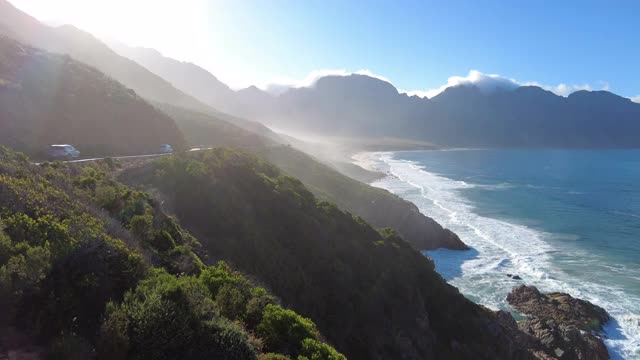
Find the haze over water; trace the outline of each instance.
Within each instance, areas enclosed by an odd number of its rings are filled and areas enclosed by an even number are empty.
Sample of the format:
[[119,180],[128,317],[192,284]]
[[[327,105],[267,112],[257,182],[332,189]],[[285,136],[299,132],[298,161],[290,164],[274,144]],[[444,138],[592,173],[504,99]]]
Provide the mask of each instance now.
[[[435,260],[437,270],[466,296],[489,307],[511,310],[504,299],[511,288],[522,283],[534,285],[544,291],[561,291],[590,301],[605,308],[614,318],[605,329],[609,338],[605,341],[613,358],[640,358],[640,186],[640,150],[456,150],[360,154],[357,164],[387,172],[388,176],[373,183],[415,203],[424,213],[454,231],[473,249],[465,252],[445,250],[432,251],[427,254]],[[505,274],[519,275],[523,281],[513,280]]]

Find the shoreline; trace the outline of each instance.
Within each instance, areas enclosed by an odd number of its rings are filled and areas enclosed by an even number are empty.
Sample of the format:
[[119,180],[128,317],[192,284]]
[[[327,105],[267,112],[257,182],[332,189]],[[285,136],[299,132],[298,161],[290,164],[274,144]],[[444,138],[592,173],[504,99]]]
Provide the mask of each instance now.
[[[515,259],[519,261],[525,260],[532,265],[540,265],[533,268],[534,272],[527,275],[514,270],[508,270],[512,273],[522,275],[525,279],[521,282],[515,282],[510,278],[503,276],[504,269],[496,272],[493,278],[485,276],[483,281],[502,283],[505,288],[524,283],[535,286],[546,292],[561,291],[602,306],[612,313],[612,320],[606,324],[604,331],[601,335],[613,359],[624,359],[626,355],[632,357],[637,355],[638,331],[639,322],[634,327],[634,322],[638,322],[638,316],[632,309],[623,304],[611,307],[611,301],[615,301],[617,294],[611,298],[603,294],[602,284],[578,278],[563,273],[556,276],[552,273],[542,277],[537,277],[536,272],[544,273],[556,267],[552,254],[556,251],[549,250],[531,254],[523,259],[521,253],[507,254],[498,256],[495,260],[495,266],[503,267],[505,261],[509,264]],[[493,309],[504,309],[505,301],[498,296],[492,300],[480,292],[474,291],[475,287],[464,283],[480,277],[480,272],[473,273],[473,271],[496,271],[489,266],[484,269],[479,263],[491,259],[484,248],[490,249],[495,247],[496,243],[491,244],[493,235],[489,233],[485,239],[471,241],[460,229],[452,228],[477,254],[467,255],[449,251],[445,249],[424,252],[435,259],[437,271],[451,284],[461,289],[461,292],[473,301]],[[425,209],[423,204],[405,196],[396,188],[401,182],[406,186],[421,183],[417,180],[401,179],[391,168],[387,171],[376,164],[376,154],[385,152],[361,152],[352,155],[354,164],[384,174],[385,178],[373,182],[369,185],[380,187],[392,192],[413,203],[427,216],[432,217],[442,225],[451,228],[446,220],[442,218],[451,215],[445,212],[439,216],[431,211]],[[426,172],[415,165],[410,170],[411,166],[401,159],[396,159],[398,163],[404,162],[406,167],[405,171],[414,171],[421,172],[430,179],[437,179],[453,185],[457,184],[454,188],[442,191],[448,192],[461,187],[474,187],[478,184],[458,184],[456,180],[449,179]],[[494,220],[496,224],[503,223],[511,229],[519,228],[528,229],[527,225],[517,224],[503,220]],[[441,201],[422,197],[422,201],[433,202]],[[429,189],[437,194],[439,185],[435,184],[435,188]],[[478,241],[485,242],[484,246],[478,247]],[[540,256],[547,259],[540,264]],[[551,248],[545,239],[539,239]],[[526,246],[528,237],[522,238]],[[474,213],[473,207],[465,210]],[[472,218],[484,218],[476,214]],[[433,183],[428,182],[428,186],[433,187]],[[473,230],[483,232],[483,228]],[[497,239],[499,244],[504,240]],[[553,271],[564,271],[559,268]],[[434,207],[433,203],[428,208]],[[448,206],[445,202],[443,206]]]

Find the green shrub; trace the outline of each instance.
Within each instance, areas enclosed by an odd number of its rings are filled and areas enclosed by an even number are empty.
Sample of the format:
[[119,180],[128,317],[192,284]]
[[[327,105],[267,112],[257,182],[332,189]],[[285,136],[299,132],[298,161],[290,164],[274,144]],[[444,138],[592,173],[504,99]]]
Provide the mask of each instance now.
[[286,310],[277,305],[269,304],[264,309],[262,321],[257,328],[258,335],[264,339],[265,343],[265,347],[267,351],[281,353],[295,356],[300,351],[303,339],[312,338],[317,338],[319,334],[313,322],[309,319],[303,317],[290,310]]
[[247,300],[247,296],[237,287],[233,283],[229,283],[222,286],[215,297],[215,301],[221,315],[232,320],[237,320],[243,318],[246,310]]
[[291,360],[291,357],[287,356],[287,355],[272,353],[264,353],[266,354],[261,354],[258,356],[258,360]]
[[153,217],[149,214],[144,215],[136,215],[131,218],[129,225],[131,231],[135,236],[144,241],[147,241],[151,239],[153,228]]
[[271,295],[267,293],[266,289],[260,287],[256,287],[251,290],[251,296],[246,305],[245,323],[249,329],[255,329],[262,319],[264,309],[267,305],[276,303],[275,298]]
[[346,357],[338,352],[331,346],[321,341],[316,340],[309,338],[302,340],[302,347],[300,355],[310,360],[346,360]]
[[157,249],[161,251],[166,251],[175,247],[176,245],[174,240],[170,233],[164,230],[156,233],[153,240],[152,245]]
[[128,333],[129,321],[126,311],[122,307],[118,307],[115,303],[111,302],[106,305],[106,314],[105,319],[101,326],[97,346],[98,360],[115,360],[126,359],[129,351],[129,337]]
[[96,188],[95,193],[95,197],[97,205],[101,207],[110,212],[115,211],[117,206],[118,195],[115,187],[110,186],[106,185],[101,185]]
[[229,267],[223,262],[219,262],[216,266],[210,266],[206,268],[201,272],[200,279],[204,285],[205,284],[213,296],[215,297],[222,286],[233,281],[230,271]]
[[[151,278],[141,282],[134,292],[128,293],[122,305],[111,307],[103,328],[101,343],[106,344],[128,341],[129,347],[129,357],[133,359],[202,359],[206,358],[225,359],[256,359],[255,351],[249,343],[247,334],[239,327],[216,317],[209,291],[198,279],[188,276],[178,278],[161,271],[155,271]],[[125,323],[128,330],[126,338],[122,329]]]

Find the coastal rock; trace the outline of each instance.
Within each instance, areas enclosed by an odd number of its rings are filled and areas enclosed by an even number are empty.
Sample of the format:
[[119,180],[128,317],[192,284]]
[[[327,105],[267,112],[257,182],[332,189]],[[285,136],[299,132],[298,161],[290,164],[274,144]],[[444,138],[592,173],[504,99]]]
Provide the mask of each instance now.
[[592,360],[609,359],[609,354],[603,342],[597,334],[605,323],[609,320],[609,316],[605,310],[598,306],[563,293],[556,293],[542,294],[536,287],[522,285],[513,289],[507,297],[507,302],[517,310],[527,315],[528,318],[518,323],[518,328],[525,333],[537,338],[550,355],[559,359],[587,359]]

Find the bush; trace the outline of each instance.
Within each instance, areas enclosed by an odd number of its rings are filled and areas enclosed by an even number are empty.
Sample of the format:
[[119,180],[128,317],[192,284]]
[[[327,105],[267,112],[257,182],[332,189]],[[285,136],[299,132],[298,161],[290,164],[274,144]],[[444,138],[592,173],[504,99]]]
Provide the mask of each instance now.
[[[100,344],[129,343],[129,357],[133,359],[202,359],[206,358],[227,359],[255,359],[255,352],[248,341],[248,335],[239,327],[216,317],[209,291],[198,279],[188,276],[177,278],[162,271],[155,271],[150,279],[142,281],[134,292],[128,293],[122,305],[111,307],[107,318],[103,324]],[[100,357],[108,359],[107,354],[101,352]],[[127,331],[122,330],[126,325]]]
[[312,360],[346,360],[346,357],[338,352],[333,348],[327,344],[323,342],[308,338],[303,340],[302,344],[301,355],[307,359]]
[[152,234],[153,226],[153,217],[148,214],[146,215],[136,215],[132,217],[130,221],[129,226],[133,234],[140,239],[144,241],[150,240]]
[[98,360],[115,360],[126,359],[129,351],[129,337],[128,333],[129,321],[125,310],[111,302],[107,304],[105,320],[101,326],[100,333],[97,345]]
[[220,311],[221,315],[232,320],[237,320],[243,318],[245,313],[247,302],[247,296],[238,288],[231,283],[222,286],[215,298],[216,304]]
[[155,248],[161,251],[166,251],[171,249],[175,247],[176,245],[174,240],[170,233],[164,230],[156,233],[156,234],[152,243]]
[[291,360],[291,357],[287,356],[287,355],[272,353],[267,353],[265,354],[261,354],[258,356],[258,360]]
[[262,319],[264,309],[267,305],[276,303],[275,298],[271,295],[267,293],[266,289],[260,287],[256,287],[251,290],[251,297],[247,303],[246,308],[245,323],[249,329],[255,329]]
[[303,317],[290,310],[286,310],[277,305],[270,304],[265,307],[262,320],[257,329],[258,335],[264,339],[266,351],[268,351],[286,354],[294,356],[298,354],[301,348],[303,340],[309,338],[317,338],[319,334],[311,320]]
[[111,300],[120,300],[127,290],[131,289],[144,275],[145,267],[140,256],[133,254],[119,241],[111,239],[95,240],[83,244],[71,253],[52,262],[51,269],[41,284],[41,289],[32,296],[29,301],[31,309],[28,318],[24,319],[40,326],[36,331],[44,337],[70,333],[84,334],[92,341],[100,327],[106,304]]
[[210,266],[206,268],[201,272],[200,277],[201,282],[206,286],[214,297],[215,297],[222,286],[229,283],[233,282],[229,267],[224,262],[220,262],[215,266]]

